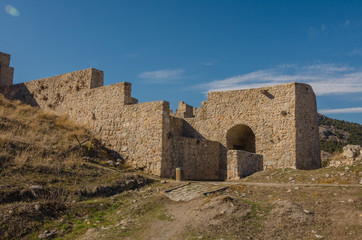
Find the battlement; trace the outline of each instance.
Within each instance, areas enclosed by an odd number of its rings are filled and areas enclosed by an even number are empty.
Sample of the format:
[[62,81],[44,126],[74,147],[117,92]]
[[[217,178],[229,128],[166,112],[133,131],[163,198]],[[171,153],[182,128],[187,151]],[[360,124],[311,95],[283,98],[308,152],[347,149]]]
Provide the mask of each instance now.
[[194,117],[196,109],[192,106],[187,104],[182,101],[179,101],[178,104],[178,109],[176,110],[176,114],[173,115],[175,116],[185,118],[189,118]]
[[0,87],[3,86],[8,86],[13,84],[13,78],[14,68],[10,67],[10,55],[5,53],[0,52]]

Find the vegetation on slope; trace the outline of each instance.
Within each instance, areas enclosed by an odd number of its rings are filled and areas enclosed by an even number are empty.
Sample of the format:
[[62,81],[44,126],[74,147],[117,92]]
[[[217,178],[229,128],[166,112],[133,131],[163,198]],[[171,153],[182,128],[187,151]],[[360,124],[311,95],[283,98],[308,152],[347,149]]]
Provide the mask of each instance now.
[[333,119],[320,115],[318,120],[319,126],[333,127],[336,129],[344,131],[349,133],[349,135],[345,142],[341,141],[344,136],[338,131],[334,131],[333,134],[338,138],[335,140],[321,139],[321,150],[332,153],[337,152],[341,152],[343,147],[349,144],[356,145],[362,145],[362,125],[355,123],[348,122],[348,121]]
[[[58,116],[18,102],[9,101],[0,94],[0,230],[2,239],[36,238],[44,227],[56,224],[57,236],[62,236],[73,231],[81,217],[88,216],[90,222],[95,226],[102,211],[107,210],[111,205],[100,206],[86,199],[115,195],[117,193],[148,184],[149,180],[140,175],[129,173],[124,168],[121,161],[116,162],[109,150],[101,145],[98,139],[91,135],[89,131],[73,122],[66,116]],[[54,223],[53,221],[60,218],[64,219],[64,223]],[[78,140],[86,143],[79,147]]]

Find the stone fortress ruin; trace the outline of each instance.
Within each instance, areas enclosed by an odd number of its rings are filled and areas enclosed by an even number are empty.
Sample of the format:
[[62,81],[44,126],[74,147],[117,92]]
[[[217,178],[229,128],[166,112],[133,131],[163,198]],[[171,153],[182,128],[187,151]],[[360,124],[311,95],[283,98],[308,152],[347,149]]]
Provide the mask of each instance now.
[[67,114],[77,122],[86,126],[99,136],[104,145],[118,153],[127,164],[152,174],[167,178],[174,178],[176,167],[183,167],[185,178],[195,180],[235,180],[267,168],[284,168],[313,169],[321,167],[317,117],[316,98],[311,86],[301,83],[290,83],[269,87],[241,90],[210,92],[206,101],[204,101],[198,109],[179,101],[178,109],[173,114],[167,101],[160,101],[140,103],[131,96],[131,83],[124,82],[103,86],[103,72],[93,68],[77,71],[56,76],[13,85],[13,68],[9,67],[10,55],[0,52],[0,92],[10,99],[18,99],[25,103],[60,114]]

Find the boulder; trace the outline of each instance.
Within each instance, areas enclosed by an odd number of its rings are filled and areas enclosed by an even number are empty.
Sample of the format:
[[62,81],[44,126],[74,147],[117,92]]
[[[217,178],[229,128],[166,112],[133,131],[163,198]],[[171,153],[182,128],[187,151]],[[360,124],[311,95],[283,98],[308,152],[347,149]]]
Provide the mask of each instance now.
[[343,147],[343,156],[346,158],[354,158],[354,159],[361,155],[361,150],[362,150],[360,145],[350,145],[350,144]]

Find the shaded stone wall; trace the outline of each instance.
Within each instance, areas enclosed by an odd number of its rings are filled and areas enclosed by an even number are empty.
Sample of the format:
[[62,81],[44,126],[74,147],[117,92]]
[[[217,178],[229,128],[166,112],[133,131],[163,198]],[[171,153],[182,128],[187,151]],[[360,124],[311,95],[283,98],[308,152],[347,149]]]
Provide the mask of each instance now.
[[168,174],[165,174],[165,177],[175,178],[175,169],[178,167],[183,167],[185,179],[200,180],[215,180],[219,179],[219,161],[220,143],[215,141],[203,140],[193,138],[177,137],[173,137],[171,141],[170,152],[170,159],[167,163]]
[[10,65],[10,55],[5,53],[0,52],[0,87],[3,86],[8,86],[13,84],[13,77],[14,69],[8,65]]
[[316,98],[312,88],[309,85],[297,83],[295,84],[296,90],[296,105],[295,110],[296,124],[295,128],[296,134],[296,168],[301,169],[313,169],[320,168],[321,166],[320,146],[318,121],[317,110]]
[[229,150],[227,153],[227,180],[237,180],[241,178],[246,177],[256,172],[264,170],[263,169],[263,156],[258,154],[248,152],[240,150]]

